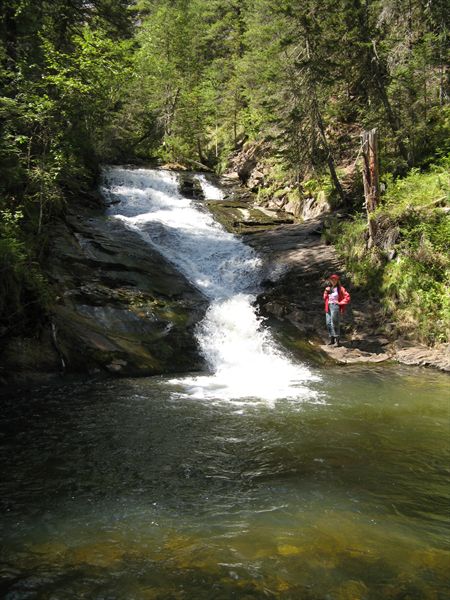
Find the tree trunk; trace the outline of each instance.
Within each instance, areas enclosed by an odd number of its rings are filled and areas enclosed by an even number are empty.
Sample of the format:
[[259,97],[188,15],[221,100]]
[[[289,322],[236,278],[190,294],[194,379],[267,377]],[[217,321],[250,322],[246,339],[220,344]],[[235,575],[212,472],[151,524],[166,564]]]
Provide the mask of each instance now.
[[387,93],[385,80],[386,76],[385,67],[381,62],[377,50],[375,41],[372,39],[372,56],[373,72],[375,77],[375,81],[380,95],[381,100],[385,109],[388,121],[396,139],[397,146],[400,154],[407,164],[409,165],[410,161],[407,149],[400,136],[401,125],[398,115],[394,112]]
[[[327,158],[326,159],[332,181],[342,203],[345,203],[345,195],[337,174],[334,161],[326,135],[322,116],[320,111],[314,75],[309,68],[308,73],[309,86],[312,97],[312,104],[313,118],[317,127],[323,145],[326,153]],[[309,60],[311,60],[311,49],[308,36],[306,38],[306,53]]]
[[379,179],[378,141],[377,128],[372,130],[363,132],[361,136],[363,163],[363,176],[365,203],[367,213],[368,227],[369,232],[368,247],[372,247],[375,243],[376,225],[373,217],[373,213],[376,209],[379,203],[380,192]]
[[199,158],[200,163],[204,164],[205,163],[205,159],[203,154],[201,142],[199,137],[197,137],[197,151]]

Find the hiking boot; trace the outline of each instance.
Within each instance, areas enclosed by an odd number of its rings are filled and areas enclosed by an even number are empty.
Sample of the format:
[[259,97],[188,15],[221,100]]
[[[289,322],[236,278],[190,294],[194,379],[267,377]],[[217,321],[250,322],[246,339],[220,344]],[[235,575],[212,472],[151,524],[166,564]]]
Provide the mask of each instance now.
[[334,345],[335,343],[335,339],[334,337],[330,337],[329,342],[328,340],[327,345]]
[[340,346],[340,342],[339,337],[337,337],[333,339],[335,340],[333,345],[336,347],[339,347]]

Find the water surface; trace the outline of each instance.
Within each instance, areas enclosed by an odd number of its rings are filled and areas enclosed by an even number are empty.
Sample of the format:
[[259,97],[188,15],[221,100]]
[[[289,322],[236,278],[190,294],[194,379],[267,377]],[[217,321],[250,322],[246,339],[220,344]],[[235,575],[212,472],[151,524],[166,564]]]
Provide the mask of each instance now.
[[232,401],[193,398],[180,392],[180,385],[167,378],[154,378],[66,383],[4,398],[1,437],[2,484],[0,489],[3,593],[5,599],[40,598],[190,598],[312,598],[448,598],[450,555],[449,522],[449,412],[448,377],[436,372],[413,369],[357,367],[329,369],[310,385],[312,398]]

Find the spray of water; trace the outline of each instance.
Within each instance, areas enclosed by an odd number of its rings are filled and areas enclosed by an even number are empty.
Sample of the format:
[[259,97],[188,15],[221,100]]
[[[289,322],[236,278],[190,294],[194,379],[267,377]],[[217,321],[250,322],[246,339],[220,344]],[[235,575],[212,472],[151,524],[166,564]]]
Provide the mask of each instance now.
[[[210,299],[210,306],[197,331],[198,344],[210,368],[210,374],[173,380],[178,394],[212,400],[239,400],[251,398],[273,401],[279,398],[297,398],[312,397],[307,385],[314,378],[305,366],[294,363],[279,348],[257,314],[254,304],[262,276],[262,262],[256,253],[235,236],[225,231],[200,204],[182,197],[179,192],[176,174],[168,171],[112,167],[105,170],[102,192],[109,203],[109,213],[136,231],[150,244],[155,247]],[[223,193],[199,174],[199,181],[207,198],[220,199]]]

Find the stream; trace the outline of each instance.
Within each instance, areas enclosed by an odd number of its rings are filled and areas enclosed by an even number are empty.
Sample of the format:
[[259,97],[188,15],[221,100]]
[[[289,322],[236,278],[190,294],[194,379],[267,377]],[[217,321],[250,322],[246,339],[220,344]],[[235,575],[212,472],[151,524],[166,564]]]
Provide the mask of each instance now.
[[[105,170],[103,188],[110,218],[121,220],[166,257],[209,299],[209,308],[195,335],[208,368],[204,373],[134,379],[74,378],[25,391],[10,392],[1,398],[3,414],[0,430],[0,535],[0,598],[7,600],[43,599],[154,600],[276,599],[289,600],[425,599],[440,600],[450,598],[450,401],[448,376],[435,371],[389,365],[318,368],[299,362],[278,345],[253,306],[266,270],[257,253],[216,223],[201,202],[180,196],[176,174],[166,171],[112,167]],[[221,191],[203,177],[198,178],[208,200],[221,199]]]

